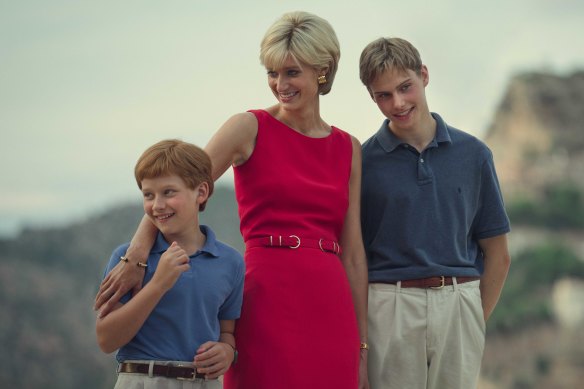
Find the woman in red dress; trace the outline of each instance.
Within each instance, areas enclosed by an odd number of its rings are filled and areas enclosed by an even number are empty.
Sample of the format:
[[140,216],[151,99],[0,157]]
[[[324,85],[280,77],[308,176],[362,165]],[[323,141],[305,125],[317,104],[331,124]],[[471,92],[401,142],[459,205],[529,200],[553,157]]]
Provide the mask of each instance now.
[[[213,163],[213,175],[215,180],[233,165],[242,236],[246,244],[246,271],[242,312],[235,329],[235,338],[239,354],[238,362],[225,375],[225,387],[229,389],[318,388],[350,389],[367,387],[366,364],[366,338],[367,272],[360,226],[361,147],[356,139],[324,121],[320,116],[319,97],[331,91],[340,55],[338,41],[330,24],[318,16],[303,12],[292,12],[284,15],[269,28],[261,44],[260,60],[267,70],[268,84],[278,103],[263,110],[255,110],[234,115],[217,132],[205,148]],[[148,233],[140,233],[137,241],[147,242]],[[127,257],[139,258],[141,253],[128,251]],[[106,290],[116,282],[101,285]],[[200,368],[201,372],[213,371]]]

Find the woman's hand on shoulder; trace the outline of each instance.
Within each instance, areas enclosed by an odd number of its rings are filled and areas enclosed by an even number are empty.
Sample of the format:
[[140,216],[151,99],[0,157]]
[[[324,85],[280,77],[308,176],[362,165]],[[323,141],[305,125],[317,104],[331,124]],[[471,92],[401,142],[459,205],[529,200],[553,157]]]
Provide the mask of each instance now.
[[94,301],[94,310],[99,311],[99,317],[103,317],[112,311],[122,297],[131,290],[133,295],[137,294],[141,288],[145,273],[144,268],[138,266],[134,263],[127,263],[121,260],[103,280]]
[[205,150],[208,154],[212,162],[213,168],[213,179],[216,180],[232,165],[240,165],[246,162],[252,154],[254,148],[258,130],[258,123],[254,113],[245,112],[236,114],[229,118],[214,135],[205,147]]

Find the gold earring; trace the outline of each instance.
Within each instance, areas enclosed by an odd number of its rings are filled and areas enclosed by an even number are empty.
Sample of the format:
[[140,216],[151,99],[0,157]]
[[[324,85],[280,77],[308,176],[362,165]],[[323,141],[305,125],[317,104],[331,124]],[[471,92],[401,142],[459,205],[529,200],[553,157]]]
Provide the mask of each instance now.
[[317,78],[318,82],[319,85],[323,85],[327,83],[327,80],[325,75],[322,75]]

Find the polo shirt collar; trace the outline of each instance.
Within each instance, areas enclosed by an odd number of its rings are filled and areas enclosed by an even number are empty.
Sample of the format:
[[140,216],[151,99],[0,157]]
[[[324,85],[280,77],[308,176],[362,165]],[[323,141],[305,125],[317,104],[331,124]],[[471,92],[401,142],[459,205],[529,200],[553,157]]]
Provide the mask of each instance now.
[[[219,257],[219,249],[217,245],[216,237],[214,233],[208,226],[204,225],[200,225],[200,229],[203,234],[206,235],[206,240],[204,246],[197,252],[203,252],[208,254],[214,257]],[[162,253],[166,251],[171,245],[164,239],[162,232],[158,232],[156,240],[152,248],[151,252],[156,253]]]
[[432,117],[436,120],[436,132],[434,140],[437,144],[444,143],[451,143],[451,138],[449,132],[448,127],[444,120],[436,113],[431,113]]
[[[387,153],[391,152],[404,143],[389,129],[389,119],[385,119],[377,133],[376,137],[380,145]],[[436,113],[430,113],[436,122],[436,133],[434,138],[430,143],[428,147],[433,146],[437,148],[438,144],[446,142],[451,144],[451,140],[447,126],[443,119]]]

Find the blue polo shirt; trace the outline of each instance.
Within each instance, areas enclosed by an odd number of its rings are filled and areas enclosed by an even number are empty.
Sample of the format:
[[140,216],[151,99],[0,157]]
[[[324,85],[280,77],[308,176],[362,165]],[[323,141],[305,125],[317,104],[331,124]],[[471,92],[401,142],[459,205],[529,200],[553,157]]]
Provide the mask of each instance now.
[[[199,346],[207,341],[218,341],[220,333],[219,320],[239,319],[242,301],[244,274],[244,263],[241,254],[233,248],[217,240],[209,227],[201,225],[201,230],[206,237],[206,241],[203,247],[190,257],[190,269],[180,275],[176,283],[161,299],[134,338],[127,344],[119,349],[116,357],[119,362],[126,360],[192,361]],[[143,282],[144,286],[152,279],[161,255],[170,247],[160,232],[148,258],[148,265]],[[107,275],[119,261],[119,257],[125,253],[129,244],[124,244],[114,251],[105,272]],[[132,297],[130,293],[122,298],[121,303],[127,302]]]
[[369,271],[369,282],[392,282],[436,276],[481,276],[483,269],[483,256],[477,241],[510,232],[509,221],[505,211],[491,152],[486,145],[471,135],[447,125],[439,115],[431,113],[436,122],[436,136],[422,153],[397,138],[389,129],[389,120],[385,120],[378,132],[363,144],[362,203],[362,226]]

